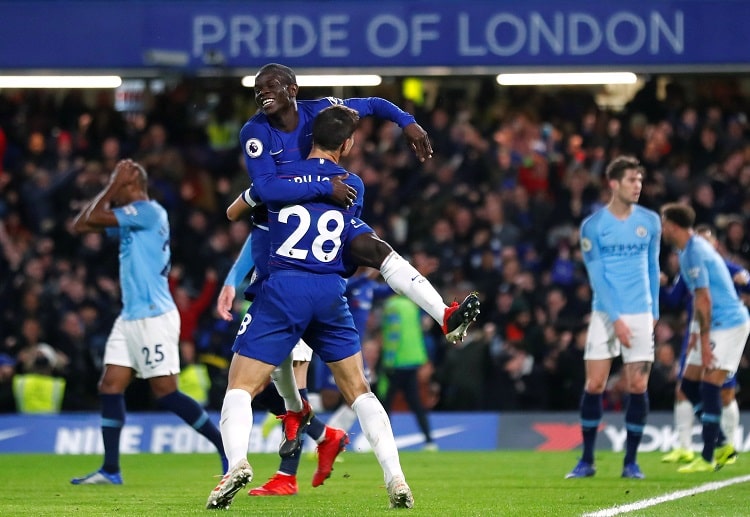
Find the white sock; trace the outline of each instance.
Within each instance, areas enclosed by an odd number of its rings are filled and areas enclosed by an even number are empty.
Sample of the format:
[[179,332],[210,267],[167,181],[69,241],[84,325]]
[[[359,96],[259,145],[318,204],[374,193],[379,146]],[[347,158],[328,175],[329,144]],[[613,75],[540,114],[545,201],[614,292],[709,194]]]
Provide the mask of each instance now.
[[413,266],[393,250],[381,264],[380,271],[387,284],[397,293],[405,295],[431,316],[439,325],[443,325],[444,314],[447,307],[444,303],[442,297],[427,279],[422,276]]
[[253,420],[252,409],[252,398],[249,392],[242,389],[229,389],[224,396],[221,412],[220,430],[226,456],[227,456],[230,470],[242,460],[246,460],[249,447],[249,443]]
[[720,422],[721,428],[727,438],[727,443],[735,446],[740,417],[740,413],[737,401],[734,398],[731,403],[722,408],[721,420]]
[[692,405],[689,400],[675,401],[674,410],[674,421],[678,439],[678,447],[683,449],[692,450],[692,431],[694,420],[694,413]]
[[271,377],[279,394],[284,400],[286,409],[289,411],[300,412],[303,408],[303,403],[296,384],[293,368],[291,354],[272,372]]
[[357,415],[355,411],[349,407],[346,403],[342,403],[330,417],[327,423],[329,427],[339,428],[348,432],[351,428],[357,419]]
[[404,476],[400,464],[398,452],[389,418],[381,403],[371,391],[357,397],[351,407],[356,413],[363,431],[383,471],[386,484],[395,476]]

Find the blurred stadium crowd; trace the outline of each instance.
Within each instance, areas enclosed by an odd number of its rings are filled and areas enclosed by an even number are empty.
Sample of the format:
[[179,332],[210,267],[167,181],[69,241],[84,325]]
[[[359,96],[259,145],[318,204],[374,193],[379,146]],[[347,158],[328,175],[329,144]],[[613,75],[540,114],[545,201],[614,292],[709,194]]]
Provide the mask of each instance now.
[[[641,203],[654,210],[667,201],[685,200],[697,210],[698,222],[714,225],[724,254],[746,267],[750,264],[750,129],[746,116],[750,103],[734,80],[726,79],[688,90],[675,81],[659,92],[653,79],[618,113],[599,108],[591,95],[580,90],[503,89],[485,80],[474,99],[455,91],[439,92],[428,108],[388,91],[374,92],[413,112],[432,140],[435,157],[420,165],[394,125],[366,118],[358,131],[356,148],[344,165],[361,176],[366,186],[364,219],[433,282],[448,303],[477,289],[483,304],[479,321],[461,344],[448,345],[437,326],[425,322],[431,361],[421,372],[424,399],[437,410],[576,410],[584,381],[583,350],[591,294],[578,247],[578,224],[609,199],[602,173],[609,159],[622,153],[638,156],[647,171]],[[0,411],[15,411],[11,382],[13,375],[30,371],[61,376],[67,380],[62,410],[88,410],[98,407],[96,388],[105,341],[120,307],[116,247],[101,235],[74,236],[71,221],[84,201],[100,191],[118,159],[129,156],[141,162],[150,174],[150,193],[168,209],[172,228],[172,289],[182,315],[181,351],[184,364],[207,363],[213,383],[207,405],[220,408],[224,368],[241,314],[229,325],[216,316],[214,306],[220,284],[251,229],[247,222],[229,224],[223,210],[248,183],[238,144],[239,128],[255,110],[250,90],[224,86],[210,91],[196,81],[187,80],[150,98],[142,113],[116,112],[111,92],[101,92],[92,101],[75,89],[64,93],[34,90],[0,93]],[[652,409],[671,409],[680,343],[686,325],[682,308],[664,308],[656,332],[656,359],[649,389]],[[379,356],[379,309],[375,307],[362,347],[373,365]],[[133,410],[153,408],[147,392],[135,384],[128,393],[128,407]],[[614,374],[607,389],[607,408],[615,410],[622,406],[620,378]],[[670,249],[662,247],[662,268],[669,282],[679,269]],[[738,376],[741,387],[750,386],[750,359],[746,353]],[[750,408],[750,394],[740,390],[740,407]]]

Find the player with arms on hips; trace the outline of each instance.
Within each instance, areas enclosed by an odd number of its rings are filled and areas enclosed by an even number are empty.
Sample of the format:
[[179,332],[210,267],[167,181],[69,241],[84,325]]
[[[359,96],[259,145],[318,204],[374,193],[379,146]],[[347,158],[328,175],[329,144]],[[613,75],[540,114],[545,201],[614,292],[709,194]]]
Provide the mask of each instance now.
[[[682,341],[679,364],[680,368],[675,396],[674,415],[675,427],[678,442],[676,447],[661,458],[663,463],[690,463],[696,458],[692,446],[692,432],[696,407],[701,414],[702,405],[693,406],[693,402],[700,399],[697,389],[700,378],[700,371],[694,372],[696,377],[686,381],[688,391],[692,390],[693,401],[688,399],[682,388],[688,350],[692,348],[691,343],[697,336],[697,328],[692,329],[688,327]],[[721,393],[722,405],[720,430],[715,457],[718,465],[732,464],[736,462],[737,452],[734,447],[740,420],[740,412],[736,397],[737,380],[735,375],[730,375],[722,386]],[[676,281],[670,287],[662,287],[662,307],[666,304],[673,307],[686,307],[689,322],[693,320],[693,300],[686,283],[681,275],[677,275]],[[738,294],[750,292],[750,274],[745,268],[723,257]],[[718,241],[711,227],[702,223],[694,228],[695,233],[704,238],[718,251]]]
[[702,453],[690,463],[679,468],[680,473],[711,472],[722,467],[732,456],[733,448],[730,444],[718,449],[718,440],[721,434],[720,424],[722,407],[721,388],[728,376],[736,373],[750,330],[750,318],[747,310],[737,294],[731,275],[722,257],[707,240],[696,235],[693,230],[695,212],[690,206],[671,202],[661,208],[664,240],[679,249],[680,273],[693,296],[693,317],[691,329],[698,339],[692,339],[681,386],[684,393],[694,406],[699,408],[704,443]]
[[[269,260],[270,275],[263,284],[263,296],[257,298],[239,331],[233,349],[235,353],[230,367],[228,388],[222,408],[221,428],[231,469],[208,497],[208,509],[228,508],[235,494],[252,478],[252,470],[247,460],[248,443],[252,427],[252,399],[262,388],[274,368],[285,360],[302,337],[330,367],[347,402],[356,412],[362,428],[383,470],[391,507],[413,507],[413,497],[404,477],[390,423],[383,407],[371,391],[364,375],[362,354],[356,329],[344,295],[346,283],[341,275],[348,270],[343,259],[343,244],[361,210],[364,187],[358,176],[348,175],[345,181],[357,191],[356,201],[345,209],[320,201],[289,205],[284,194],[275,189],[259,192],[269,208],[269,231],[272,253]],[[346,172],[338,164],[340,158],[349,152],[354,142],[353,133],[359,119],[357,111],[338,105],[321,110],[312,126],[314,146],[307,160],[280,167],[279,175],[291,182],[321,182]]]
[[86,476],[72,480],[72,484],[122,484],[119,461],[120,436],[125,420],[124,393],[134,375],[147,380],[159,406],[176,414],[214,444],[222,457],[223,473],[228,470],[220,433],[203,408],[195,401],[178,390],[180,317],[168,287],[167,277],[170,265],[170,229],[166,210],[157,202],[149,198],[147,190],[147,174],[141,165],[131,160],[122,160],[117,164],[105,189],[76,216],[73,229],[78,233],[104,231],[119,238],[120,280],[123,308],[112,329],[106,344],[103,361],[105,366],[99,383],[102,422],[101,426],[104,448],[104,460],[101,469]]
[[642,189],[643,171],[637,159],[623,156],[614,159],[605,170],[612,196],[610,203],[585,219],[581,226],[581,248],[593,293],[592,308],[584,354],[586,379],[580,407],[583,442],[583,453],[579,462],[566,478],[589,477],[595,475],[594,450],[596,437],[603,412],[603,396],[614,357],[621,356],[629,396],[625,413],[626,443],[622,477],[640,479],[644,477],[636,461],[637,449],[641,441],[649,407],[647,389],[649,376],[654,357],[653,329],[658,318],[659,262],[661,227],[659,215],[637,204]]

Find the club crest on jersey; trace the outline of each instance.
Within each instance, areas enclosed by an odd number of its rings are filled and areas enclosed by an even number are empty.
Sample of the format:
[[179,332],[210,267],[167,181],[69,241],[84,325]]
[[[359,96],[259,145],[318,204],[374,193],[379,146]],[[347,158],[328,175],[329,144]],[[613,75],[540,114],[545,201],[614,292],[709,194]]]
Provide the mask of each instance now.
[[581,248],[583,252],[587,252],[591,251],[592,247],[592,244],[589,238],[584,238],[582,239],[581,240]]
[[245,146],[245,150],[248,156],[252,158],[256,158],[262,154],[263,150],[263,146],[261,142],[257,138],[252,138],[246,142]]
[[637,236],[642,238],[647,236],[648,233],[646,228],[643,226],[638,226],[636,229],[636,234]]

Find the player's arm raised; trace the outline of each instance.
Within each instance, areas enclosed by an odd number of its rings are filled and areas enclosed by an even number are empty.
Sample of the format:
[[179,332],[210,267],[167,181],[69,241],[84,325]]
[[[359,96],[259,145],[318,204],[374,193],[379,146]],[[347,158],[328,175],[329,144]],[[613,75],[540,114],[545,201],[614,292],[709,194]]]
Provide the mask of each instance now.
[[129,160],[119,162],[112,173],[108,184],[92,201],[81,210],[74,220],[73,228],[77,233],[94,232],[101,232],[107,227],[118,226],[118,220],[110,206],[112,199],[122,187],[135,180],[138,171],[133,167],[128,166]]

